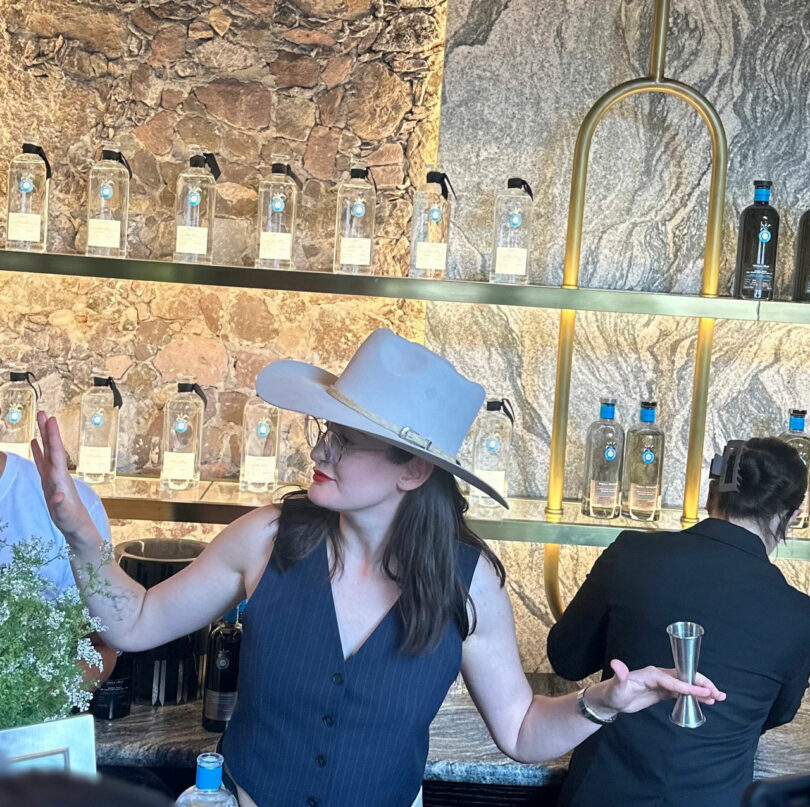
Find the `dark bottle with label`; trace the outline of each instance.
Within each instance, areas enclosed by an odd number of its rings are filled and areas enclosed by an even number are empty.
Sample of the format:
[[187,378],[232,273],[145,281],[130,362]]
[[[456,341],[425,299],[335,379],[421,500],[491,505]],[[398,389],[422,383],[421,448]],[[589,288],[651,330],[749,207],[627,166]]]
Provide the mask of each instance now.
[[202,725],[206,730],[214,732],[223,732],[231,718],[236,703],[242,627],[238,620],[238,609],[234,608],[226,614],[218,624],[211,630],[208,641]]
[[810,302],[810,209],[801,216],[798,229],[792,296],[793,301]]
[[117,658],[115,666],[110,676],[99,688],[94,694],[90,706],[90,711],[97,719],[113,720],[127,716],[130,712],[132,697],[132,655],[128,653],[120,653]]
[[740,217],[737,257],[733,290],[733,296],[741,299],[771,300],[774,294],[775,272],[779,226],[779,215],[776,209],[769,204],[771,192],[772,182],[764,180],[755,181],[754,204],[744,209]]

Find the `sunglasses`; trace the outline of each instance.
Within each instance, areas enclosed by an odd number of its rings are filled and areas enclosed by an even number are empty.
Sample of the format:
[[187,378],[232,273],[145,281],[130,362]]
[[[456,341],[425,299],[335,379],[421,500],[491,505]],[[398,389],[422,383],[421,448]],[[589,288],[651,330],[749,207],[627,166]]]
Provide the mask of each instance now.
[[305,433],[307,444],[314,449],[320,445],[323,449],[325,461],[331,465],[337,465],[344,454],[350,452],[366,451],[371,452],[380,452],[387,451],[387,447],[364,447],[351,445],[347,439],[334,430],[325,420],[307,414],[305,418]]

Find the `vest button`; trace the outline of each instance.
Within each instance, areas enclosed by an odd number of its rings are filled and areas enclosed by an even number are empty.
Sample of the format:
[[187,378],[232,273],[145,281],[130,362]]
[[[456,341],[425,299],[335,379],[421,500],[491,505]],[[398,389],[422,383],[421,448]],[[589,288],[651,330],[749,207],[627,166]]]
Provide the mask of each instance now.
[[338,685],[342,685],[344,682],[344,677],[342,673],[338,672],[332,676],[332,680],[334,684]]
[[318,800],[312,797],[309,797],[306,802],[307,807],[318,807]]
[[325,756],[321,755],[318,755],[315,760],[317,765],[322,768],[326,766],[326,760]]
[[333,726],[335,722],[333,717],[330,715],[325,715],[322,719],[324,724],[329,727]]

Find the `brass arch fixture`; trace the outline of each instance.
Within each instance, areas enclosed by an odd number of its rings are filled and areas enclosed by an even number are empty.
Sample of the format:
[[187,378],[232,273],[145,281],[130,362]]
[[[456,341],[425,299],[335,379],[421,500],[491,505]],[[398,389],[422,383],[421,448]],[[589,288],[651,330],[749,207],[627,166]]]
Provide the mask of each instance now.
[[[610,108],[623,99],[642,93],[663,93],[676,96],[692,106],[707,126],[711,141],[712,163],[701,297],[717,297],[728,153],[726,134],[717,111],[703,95],[689,85],[664,77],[670,0],[655,0],[649,75],[620,84],[603,95],[588,112],[580,128],[576,144],[571,185],[564,270],[563,289],[578,289],[585,196],[590,149],[596,127]],[[547,522],[558,523],[562,520],[563,491],[567,426],[576,311],[561,310],[560,319],[547,503],[545,514]],[[692,397],[682,525],[687,527],[697,522],[712,344],[715,319],[702,317],[699,322]],[[544,549],[544,581],[547,598],[555,620],[564,611],[559,588],[559,544],[547,544]]]

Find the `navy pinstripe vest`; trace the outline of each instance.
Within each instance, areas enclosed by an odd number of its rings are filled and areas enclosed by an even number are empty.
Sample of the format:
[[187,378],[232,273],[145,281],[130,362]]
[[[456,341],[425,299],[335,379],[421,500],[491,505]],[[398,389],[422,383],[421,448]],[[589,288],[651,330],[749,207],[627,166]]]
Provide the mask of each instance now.
[[[433,653],[413,657],[399,651],[402,623],[398,608],[392,608],[355,655],[344,661],[330,584],[326,543],[322,543],[307,557],[282,574],[271,560],[245,611],[239,675],[239,696],[235,712],[221,744],[232,777],[262,807],[409,807],[420,789],[429,746],[429,726],[460,669],[462,639],[455,625],[450,623]],[[458,543],[458,572],[469,587],[479,555],[477,549]]]

